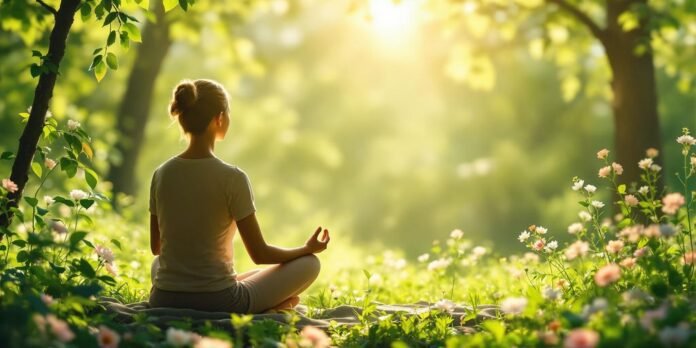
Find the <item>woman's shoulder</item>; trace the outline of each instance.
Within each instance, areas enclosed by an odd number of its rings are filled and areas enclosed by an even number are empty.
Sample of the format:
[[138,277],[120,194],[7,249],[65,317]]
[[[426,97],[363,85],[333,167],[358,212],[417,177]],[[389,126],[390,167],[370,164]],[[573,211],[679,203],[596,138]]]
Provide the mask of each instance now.
[[240,177],[246,177],[247,175],[245,171],[237,165],[229,163],[221,159],[219,159],[220,168],[227,174],[228,174]]

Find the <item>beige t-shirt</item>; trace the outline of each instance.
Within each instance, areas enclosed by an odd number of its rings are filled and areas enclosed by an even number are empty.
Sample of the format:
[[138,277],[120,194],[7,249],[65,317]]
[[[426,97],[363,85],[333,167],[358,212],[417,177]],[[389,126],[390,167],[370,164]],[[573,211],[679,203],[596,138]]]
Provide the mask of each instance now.
[[162,290],[188,292],[214,292],[233,286],[236,281],[233,260],[232,240],[237,228],[235,222],[244,218],[255,212],[254,199],[249,179],[244,171],[215,157],[199,159],[185,159],[178,157],[173,157],[158,167],[153,174],[150,193],[150,213],[157,216],[161,238],[160,267],[155,277],[155,286]]

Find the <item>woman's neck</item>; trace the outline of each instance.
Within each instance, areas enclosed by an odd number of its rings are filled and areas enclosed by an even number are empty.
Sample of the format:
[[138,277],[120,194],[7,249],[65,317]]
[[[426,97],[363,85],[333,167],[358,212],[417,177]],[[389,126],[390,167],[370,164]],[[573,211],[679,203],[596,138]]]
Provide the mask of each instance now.
[[214,153],[215,137],[207,134],[201,135],[190,135],[190,139],[189,144],[187,149],[179,155],[179,157],[191,159],[202,158],[215,157]]

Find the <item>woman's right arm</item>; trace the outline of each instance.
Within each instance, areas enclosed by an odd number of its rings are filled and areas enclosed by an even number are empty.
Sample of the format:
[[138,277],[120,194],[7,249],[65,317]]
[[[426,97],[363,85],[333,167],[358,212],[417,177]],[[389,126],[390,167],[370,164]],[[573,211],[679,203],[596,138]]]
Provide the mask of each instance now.
[[304,246],[293,248],[283,248],[267,244],[262,234],[254,212],[252,214],[236,222],[241,237],[246,249],[254,263],[259,264],[277,264],[286,262],[305,255],[318,253],[326,249],[330,239],[328,230],[324,229],[322,239],[317,239],[322,230],[320,226],[308,240]]

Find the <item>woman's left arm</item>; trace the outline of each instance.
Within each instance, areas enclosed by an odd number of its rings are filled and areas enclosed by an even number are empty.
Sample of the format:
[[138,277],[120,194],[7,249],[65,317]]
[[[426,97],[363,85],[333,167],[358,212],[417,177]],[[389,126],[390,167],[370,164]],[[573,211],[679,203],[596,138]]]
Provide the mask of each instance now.
[[150,243],[151,251],[153,255],[160,255],[160,234],[157,217],[156,215],[151,214],[150,219]]

